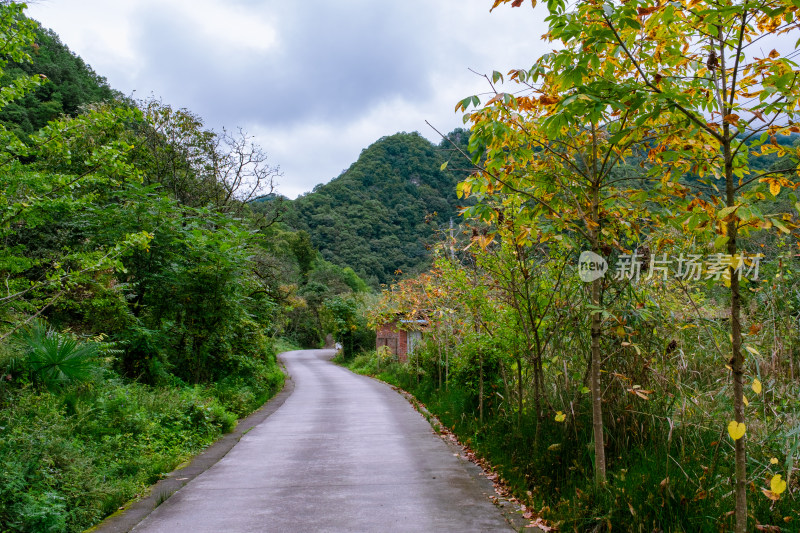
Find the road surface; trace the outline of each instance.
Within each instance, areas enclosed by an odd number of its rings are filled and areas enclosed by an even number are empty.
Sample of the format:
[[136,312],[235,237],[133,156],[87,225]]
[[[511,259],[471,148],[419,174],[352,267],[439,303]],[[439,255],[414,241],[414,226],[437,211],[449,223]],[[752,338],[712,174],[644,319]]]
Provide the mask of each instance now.
[[380,382],[354,374],[329,362],[333,351],[313,350],[284,353],[283,359],[296,388],[279,409],[245,435],[225,457],[168,499],[133,530],[139,533],[162,532],[218,533],[271,532],[491,532],[514,531],[484,493],[487,488],[468,473],[463,459],[454,456],[452,449],[433,433],[429,424],[399,394]]

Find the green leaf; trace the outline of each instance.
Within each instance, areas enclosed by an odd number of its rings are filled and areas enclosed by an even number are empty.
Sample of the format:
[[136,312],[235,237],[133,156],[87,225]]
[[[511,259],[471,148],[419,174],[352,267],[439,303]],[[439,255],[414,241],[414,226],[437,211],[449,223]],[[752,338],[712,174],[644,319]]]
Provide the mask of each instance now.
[[696,213],[695,213],[688,219],[687,224],[687,228],[691,231],[693,231],[697,226],[700,222],[700,216]]
[[714,243],[715,250],[716,249],[723,249],[724,246],[728,243],[729,239],[729,237],[725,235],[721,235],[719,236],[718,236]]
[[753,220],[753,214],[751,208],[748,206],[741,206],[736,215],[743,221],[747,222]]
[[623,21],[626,25],[635,30],[637,30],[641,29],[641,24],[636,20],[632,18],[627,18],[623,20]]
[[717,218],[720,219],[724,219],[737,210],[737,209],[741,206],[737,204],[738,205],[727,207],[717,212]]
[[790,234],[791,232],[779,219],[775,218],[770,218],[770,221],[782,232],[786,234]]

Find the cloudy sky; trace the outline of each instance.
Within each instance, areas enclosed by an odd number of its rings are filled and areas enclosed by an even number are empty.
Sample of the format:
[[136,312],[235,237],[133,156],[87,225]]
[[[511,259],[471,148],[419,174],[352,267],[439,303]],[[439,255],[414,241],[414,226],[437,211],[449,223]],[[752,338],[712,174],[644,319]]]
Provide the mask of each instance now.
[[29,3],[28,15],[57,32],[68,46],[108,80],[112,87],[138,99],[154,96],[173,106],[187,108],[205,118],[207,126],[215,130],[243,128],[253,136],[283,173],[278,191],[292,198],[336,177],[356,160],[361,150],[382,136],[402,131],[417,131],[437,143],[439,136],[424,123],[426,119],[444,133],[462,124],[453,110],[457,101],[467,96],[487,91],[486,82],[469,70],[486,73],[528,66],[549,48],[539,40],[545,29],[543,10],[500,8],[489,14],[490,0],[37,0]]

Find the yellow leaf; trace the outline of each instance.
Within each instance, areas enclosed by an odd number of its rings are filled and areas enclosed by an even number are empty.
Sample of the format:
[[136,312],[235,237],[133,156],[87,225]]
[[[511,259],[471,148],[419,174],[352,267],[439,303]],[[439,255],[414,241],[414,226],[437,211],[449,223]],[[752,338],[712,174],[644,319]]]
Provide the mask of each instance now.
[[774,465],[778,464],[778,462],[779,462],[777,458],[773,457],[770,461],[771,464]]
[[728,428],[728,432],[730,436],[734,441],[738,440],[744,436],[746,431],[746,427],[744,423],[739,423],[734,420],[729,423]]
[[773,196],[777,196],[779,193],[781,188],[780,184],[776,181],[771,181],[770,184],[769,189],[770,187],[770,192]]
[[752,390],[757,394],[761,394],[762,390],[762,384],[759,379],[755,378],[752,384]]
[[744,396],[743,395],[743,400],[745,407],[747,407],[749,406],[749,402],[747,398]]
[[558,422],[564,422],[566,418],[566,416],[563,412],[559,411],[557,411],[557,413],[555,417],[555,421]]
[[778,501],[780,498],[780,496],[762,487],[762,491],[766,497],[773,501]]
[[785,491],[787,487],[786,481],[782,480],[782,476],[780,474],[773,476],[773,477],[770,483],[770,487],[772,492],[779,495]]

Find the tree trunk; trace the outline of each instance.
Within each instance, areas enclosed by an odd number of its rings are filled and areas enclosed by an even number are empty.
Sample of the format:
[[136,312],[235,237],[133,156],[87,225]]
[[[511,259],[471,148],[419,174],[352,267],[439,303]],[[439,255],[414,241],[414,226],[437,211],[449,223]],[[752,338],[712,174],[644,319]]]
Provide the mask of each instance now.
[[479,419],[481,424],[483,424],[484,416],[484,382],[483,359],[483,354],[481,350],[479,357],[479,363],[480,367],[479,372]]
[[[600,343],[602,332],[602,315],[598,310],[601,306],[601,291],[602,277],[592,281],[591,290],[591,303],[595,310],[591,315],[591,375],[590,384],[592,399],[593,431],[595,462],[595,484],[600,485],[606,483],[606,462],[604,444],[604,431],[602,401],[602,389],[600,375],[602,360],[600,350]],[[600,180],[597,165],[597,149],[596,126],[592,123],[592,172],[593,180],[590,186],[591,202],[591,216],[592,226],[589,230],[591,238],[592,251],[598,255],[602,252],[599,248],[600,228]]]
[[521,358],[517,358],[517,384],[518,404],[517,423],[517,427],[520,431],[522,423],[523,403],[523,383],[522,366],[522,362]]
[[449,390],[449,348],[450,348],[449,344],[445,344],[445,390]]
[[536,449],[539,443],[542,417],[541,398],[543,390],[543,379],[542,372],[541,355],[533,361],[534,383],[534,415],[535,421],[534,448]]
[[[744,423],[743,383],[744,367],[744,361],[741,348],[742,342],[740,315],[741,304],[739,288],[739,272],[733,271],[731,275],[731,325],[733,360],[734,419],[740,423]],[[736,486],[735,490],[736,498],[736,533],[745,533],[747,529],[747,497],[746,486],[747,478],[745,436],[735,441]]]
[[441,344],[437,338],[437,352],[438,358],[437,362],[438,378],[438,387],[440,391],[442,387],[442,349]]
[[541,398],[543,394],[543,375],[542,364],[543,350],[540,339],[538,329],[534,329],[534,335],[535,343],[537,352],[532,365],[534,376],[534,405],[536,429],[535,428],[534,443],[535,447],[538,446],[541,426],[542,416]]
[[[600,381],[601,356],[600,351],[601,323],[601,313],[593,312],[591,316],[591,380],[590,380],[592,399],[593,429],[595,461],[595,481],[598,485],[606,482],[606,466],[604,444],[604,434],[602,400],[602,389]],[[599,307],[600,303],[600,289],[601,279],[592,282],[592,305]]]
[[[730,304],[731,320],[732,357],[731,362],[733,378],[734,408],[734,420],[739,423],[744,423],[744,403],[743,396],[744,358],[742,353],[741,300],[739,280],[739,272],[731,266],[730,271],[730,284],[731,300]],[[736,520],[735,529],[736,533],[745,533],[747,529],[747,478],[745,437],[735,440],[735,514]],[[733,172],[733,159],[728,132],[725,130],[725,141],[722,146],[725,159],[726,193],[726,204],[729,208],[735,205],[735,188],[736,184]],[[736,257],[738,245],[737,241],[738,231],[738,224],[735,216],[726,225],[728,237],[727,252],[732,257]]]

